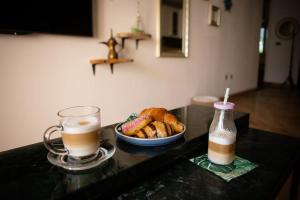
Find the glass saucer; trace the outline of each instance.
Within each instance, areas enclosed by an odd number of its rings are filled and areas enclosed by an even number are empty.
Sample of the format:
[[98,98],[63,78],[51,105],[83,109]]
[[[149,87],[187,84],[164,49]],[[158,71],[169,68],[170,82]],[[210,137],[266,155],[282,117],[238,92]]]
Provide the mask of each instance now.
[[56,166],[61,167],[68,170],[75,170],[73,171],[84,170],[89,169],[97,166],[104,162],[113,156],[115,152],[115,146],[107,142],[100,146],[96,153],[90,156],[79,159],[77,159],[67,155],[57,155],[50,152],[47,154],[47,158],[50,163]]

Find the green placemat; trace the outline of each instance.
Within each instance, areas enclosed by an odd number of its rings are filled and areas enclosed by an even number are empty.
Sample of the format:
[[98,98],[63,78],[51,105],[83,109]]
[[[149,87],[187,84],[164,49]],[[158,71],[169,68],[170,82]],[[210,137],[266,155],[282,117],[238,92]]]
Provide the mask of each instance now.
[[199,166],[215,174],[223,179],[228,182],[233,179],[245,174],[258,166],[258,165],[249,161],[238,156],[235,156],[235,158],[233,162],[229,165],[218,165],[213,163],[208,160],[207,153],[203,155],[190,159],[190,161]]

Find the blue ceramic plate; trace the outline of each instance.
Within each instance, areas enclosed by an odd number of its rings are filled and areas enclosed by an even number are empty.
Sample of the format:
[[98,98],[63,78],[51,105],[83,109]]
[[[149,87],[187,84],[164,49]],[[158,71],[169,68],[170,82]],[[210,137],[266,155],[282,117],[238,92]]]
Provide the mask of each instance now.
[[184,133],[186,128],[185,125],[183,131],[174,135],[168,137],[162,138],[154,138],[152,139],[148,138],[148,139],[132,137],[125,135],[121,132],[121,128],[122,122],[115,127],[115,131],[117,135],[117,138],[122,140],[131,144],[142,146],[159,146],[168,144],[177,140],[184,136]]

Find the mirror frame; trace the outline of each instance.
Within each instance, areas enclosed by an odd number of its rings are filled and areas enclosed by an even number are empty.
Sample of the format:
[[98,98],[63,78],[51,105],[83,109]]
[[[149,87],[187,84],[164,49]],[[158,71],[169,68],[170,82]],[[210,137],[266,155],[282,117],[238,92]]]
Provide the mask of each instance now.
[[157,44],[157,57],[180,57],[187,58],[189,53],[189,10],[190,0],[182,0],[183,2],[183,17],[182,36],[182,48],[180,53],[168,52],[162,52],[161,43],[161,31],[162,27],[161,20],[162,15],[161,14],[162,0],[157,0],[158,7],[157,32],[157,39],[158,37]]

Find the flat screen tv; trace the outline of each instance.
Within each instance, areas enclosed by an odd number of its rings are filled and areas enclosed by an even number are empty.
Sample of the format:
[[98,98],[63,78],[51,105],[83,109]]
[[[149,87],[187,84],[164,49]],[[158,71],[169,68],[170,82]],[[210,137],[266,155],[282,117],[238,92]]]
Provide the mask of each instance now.
[[92,0],[20,0],[0,0],[0,32],[5,33],[22,34],[36,32],[71,35],[92,36]]

